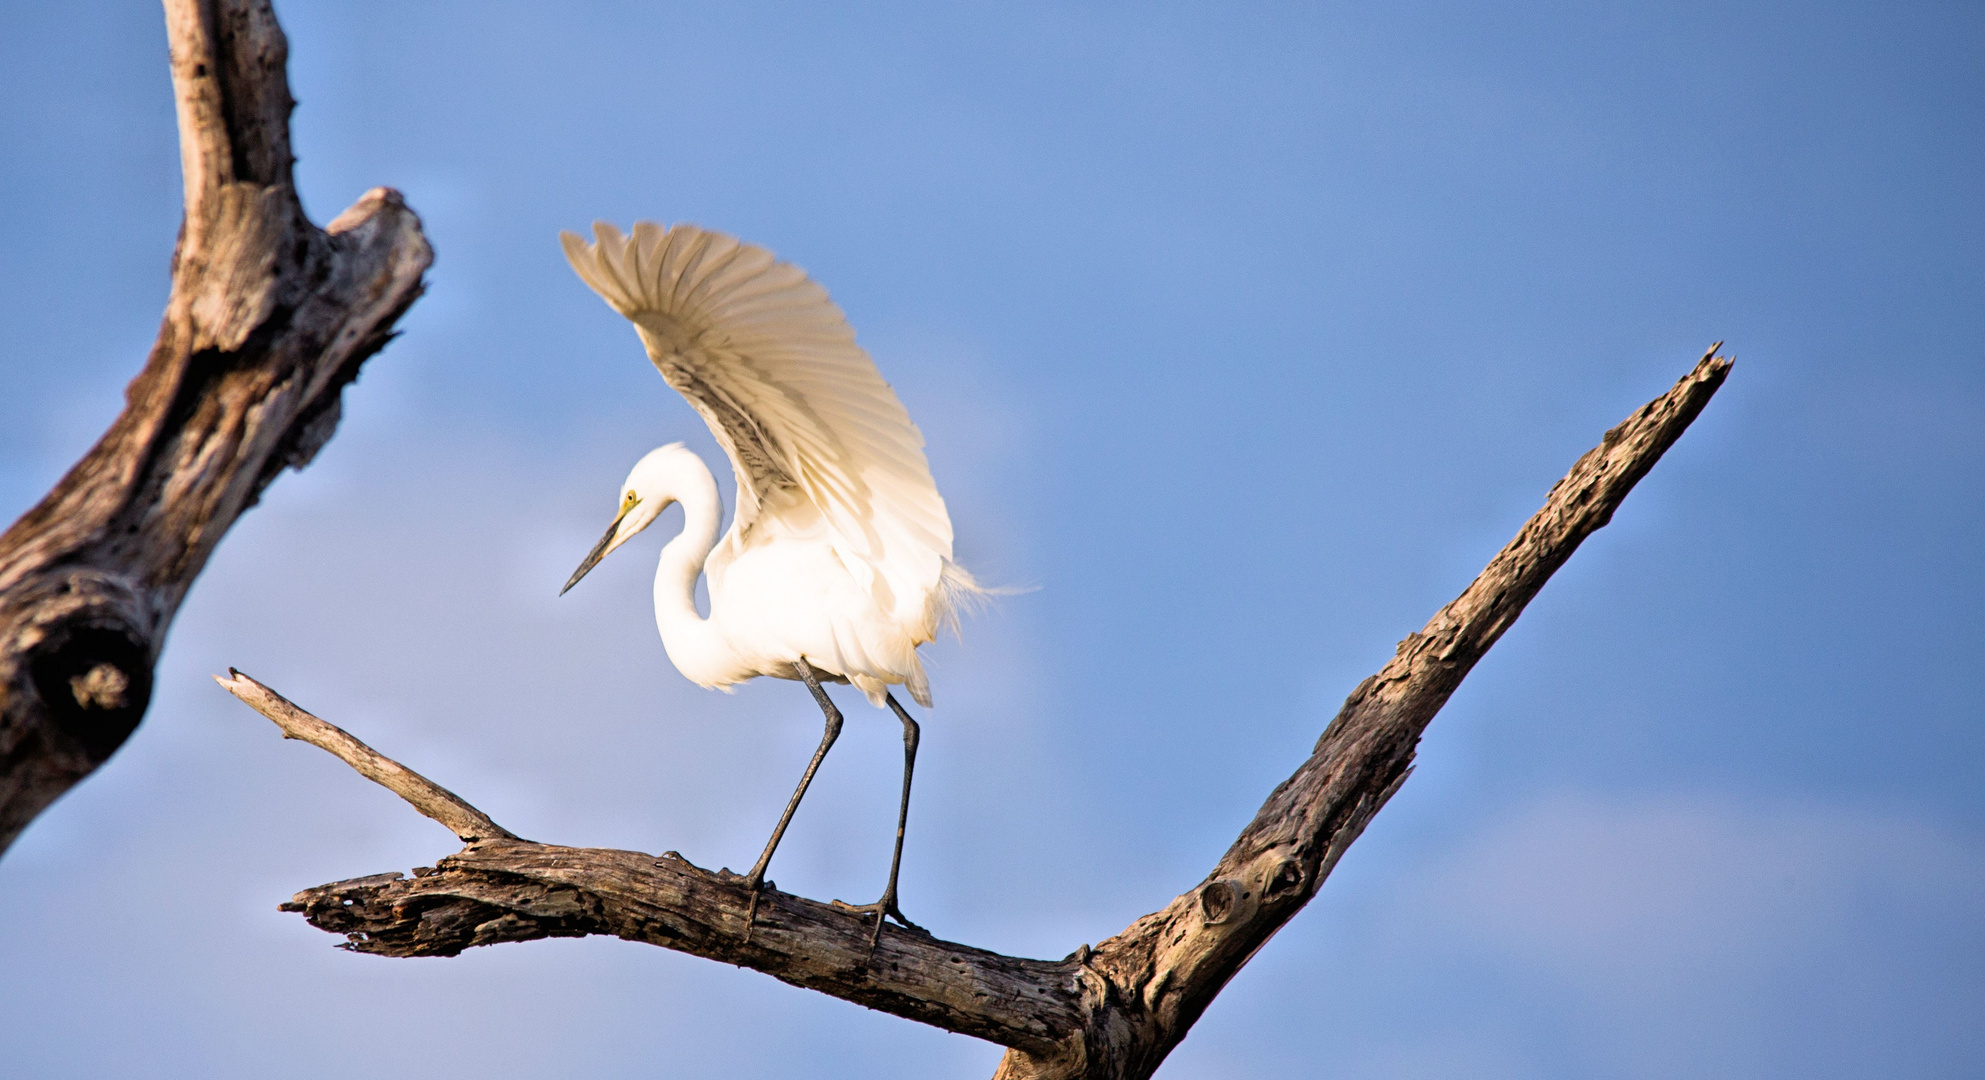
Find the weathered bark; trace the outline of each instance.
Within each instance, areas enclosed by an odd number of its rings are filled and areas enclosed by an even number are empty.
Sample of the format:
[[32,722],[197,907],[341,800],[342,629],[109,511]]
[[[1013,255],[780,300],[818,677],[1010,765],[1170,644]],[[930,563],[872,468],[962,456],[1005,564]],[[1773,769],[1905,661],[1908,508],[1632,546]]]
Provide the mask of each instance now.
[[[1676,386],[1613,429],[1551,490],[1543,507],[1461,595],[1400,644],[1394,659],[1355,689],[1300,768],[1278,787],[1205,880],[1116,936],[1058,962],[1009,958],[891,926],[870,955],[867,919],[767,888],[754,919],[740,878],[697,869],[672,852],[659,858],[632,852],[557,847],[516,839],[459,799],[391,762],[384,781],[423,813],[450,826],[469,846],[408,878],[386,873],[305,890],[285,906],[324,930],[347,935],[347,949],[389,956],[453,955],[473,946],[548,937],[609,934],[761,970],[782,980],[1010,1048],[996,1077],[1137,1080],[1151,1075],[1234,974],[1311,898],[1337,861],[1408,775],[1419,736],[1459,683],[1588,534],[1605,525],[1624,498],[1701,411],[1730,369],[1713,349]],[[287,734],[324,746],[371,777],[384,758],[238,673],[222,684],[277,722]]]
[[244,675],[233,671],[220,684],[275,722],[285,735],[326,749],[456,833],[469,846],[407,880],[392,872],[300,892],[283,910],[300,911],[319,928],[348,935],[351,950],[393,956],[451,956],[469,947],[511,940],[608,934],[754,968],[791,983],[953,1031],[1048,1053],[1080,1027],[1073,982],[1075,963],[1015,959],[890,926],[870,954],[870,922],[822,903],[780,892],[767,881],[753,914],[742,876],[700,869],[672,851],[658,857],[629,851],[557,847],[520,840],[459,798]]
[[1150,1076],[1233,975],[1310,899],[1352,841],[1406,779],[1422,732],[1461,681],[1588,535],[1607,524],[1628,493],[1690,425],[1726,377],[1731,362],[1715,356],[1718,342],[1677,385],[1611,430],[1550,491],[1543,506],[1461,594],[1397,647],[1395,658],[1353,690],[1302,766],[1275,790],[1203,883],[1096,947],[1084,989],[1085,1031],[1051,1056],[1014,1048],[1001,1064],[996,1080],[1075,1077],[1141,1078]]
[[266,0],[165,0],[181,144],[186,210],[172,267],[173,287],[156,343],[143,370],[127,389],[127,407],[92,450],[45,497],[0,537],[0,852],[47,805],[110,756],[137,725],[149,702],[153,666],[180,601],[224,533],[282,468],[305,465],[336,429],[342,388],[391,336],[394,322],[419,295],[432,255],[417,218],[389,188],[370,191],[322,231],[306,220],[293,186],[285,39]]

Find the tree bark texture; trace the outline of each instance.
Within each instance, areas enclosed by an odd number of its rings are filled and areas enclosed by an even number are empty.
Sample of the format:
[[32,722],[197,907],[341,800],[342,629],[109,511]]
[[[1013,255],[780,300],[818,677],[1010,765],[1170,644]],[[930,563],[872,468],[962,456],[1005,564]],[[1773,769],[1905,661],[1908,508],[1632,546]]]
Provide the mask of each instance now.
[[453,830],[468,846],[407,878],[392,872],[308,889],[282,907],[346,938],[346,949],[387,956],[448,956],[477,945],[603,933],[760,970],[786,982],[1008,1047],[997,1080],[1140,1080],[1152,1074],[1236,972],[1312,897],[1344,852],[1407,777],[1424,728],[1471,669],[1585,538],[1606,523],[1630,491],[1698,415],[1727,375],[1731,363],[1712,350],[1676,386],[1613,429],[1553,487],[1541,508],[1463,593],[1399,645],[1395,657],[1352,692],[1305,762],[1275,791],[1204,880],[1111,938],[1054,962],[1007,957],[890,925],[871,953],[868,919],[767,887],[755,910],[739,877],[696,868],[678,855],[561,847],[519,840],[455,797],[237,672],[221,683],[295,736],[325,747]]
[[285,39],[267,0],[164,0],[186,193],[184,218],[172,266],[172,291],[150,359],[127,390],[127,406],[100,440],[51,492],[0,536],[0,852],[47,805],[109,757],[138,724],[149,702],[153,667],[174,613],[223,534],[282,468],[304,466],[336,429],[342,389],[391,337],[393,324],[419,295],[432,255],[417,218],[392,189],[373,189],[322,230],[307,221],[293,186]]

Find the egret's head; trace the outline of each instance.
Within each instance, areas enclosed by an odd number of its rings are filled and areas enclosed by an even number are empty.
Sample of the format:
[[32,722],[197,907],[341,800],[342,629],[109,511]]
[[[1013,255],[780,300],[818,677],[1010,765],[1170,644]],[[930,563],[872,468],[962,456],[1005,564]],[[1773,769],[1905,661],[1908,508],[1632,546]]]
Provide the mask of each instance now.
[[561,590],[560,596],[572,588],[605,556],[650,525],[667,507],[677,501],[675,478],[680,467],[679,456],[692,454],[679,443],[673,443],[650,452],[637,462],[621,486],[615,517],[604,534]]

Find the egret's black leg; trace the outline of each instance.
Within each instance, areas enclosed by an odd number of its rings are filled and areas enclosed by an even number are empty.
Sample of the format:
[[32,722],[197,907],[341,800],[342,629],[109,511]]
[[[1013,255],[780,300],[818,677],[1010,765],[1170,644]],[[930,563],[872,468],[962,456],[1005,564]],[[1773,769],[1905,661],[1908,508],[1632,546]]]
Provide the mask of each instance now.
[[885,700],[903,724],[905,763],[903,772],[898,821],[892,855],[892,862],[884,895],[880,903],[885,914],[896,919],[905,926],[914,926],[897,907],[898,880],[912,786],[914,767],[920,740],[920,727],[890,693]]
[[871,952],[878,941],[884,918],[894,918],[905,927],[920,929],[903,915],[898,906],[898,880],[916,755],[920,739],[920,727],[892,695],[887,693],[885,701],[903,724],[905,757],[899,815],[889,876],[883,896],[874,904],[857,906],[836,902],[836,907],[855,912],[873,912],[876,916],[876,924],[871,937]]
[[804,660],[798,660],[793,666],[823,711],[825,722],[823,738],[799,782],[783,814],[758,860],[744,881],[751,894],[751,903],[747,920],[747,939],[755,912],[758,895],[771,859],[801,801],[824,758],[842,730],[843,717],[820,685],[809,664]]

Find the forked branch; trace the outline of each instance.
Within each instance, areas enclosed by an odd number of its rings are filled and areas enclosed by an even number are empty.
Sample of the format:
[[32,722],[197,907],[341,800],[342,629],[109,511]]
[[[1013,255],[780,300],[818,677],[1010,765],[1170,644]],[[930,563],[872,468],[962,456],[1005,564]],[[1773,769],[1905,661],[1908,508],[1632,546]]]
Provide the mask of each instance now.
[[287,43],[266,0],[164,0],[180,136],[186,212],[173,262],[171,296],[149,361],[127,390],[127,407],[91,451],[48,494],[0,537],[0,852],[48,804],[106,759],[136,727],[149,702],[153,666],[182,597],[225,532],[282,468],[306,465],[337,427],[341,390],[390,338],[395,321],[419,295],[432,255],[417,218],[390,189],[374,189],[322,230],[307,221],[293,186],[288,121],[293,106],[285,74]]
[[347,949],[389,956],[453,955],[474,946],[549,937],[609,934],[752,968],[791,983],[1010,1048],[997,1077],[1139,1079],[1150,1076],[1234,974],[1309,899],[1362,829],[1405,780],[1421,733],[1461,681],[1588,534],[1605,525],[1633,487],[1700,413],[1730,369],[1714,348],[1675,387],[1612,430],[1551,491],[1544,505],[1461,595],[1400,644],[1395,658],[1354,690],[1300,768],[1274,792],[1206,879],[1114,937],[1056,962],[1011,958],[890,926],[871,955],[867,920],[768,887],[748,928],[749,899],[740,878],[694,867],[677,855],[559,847],[518,840],[462,801],[241,674],[221,682],[292,734],[325,747],[471,843],[408,879],[384,873],[305,890],[284,906],[325,930],[345,935]]

